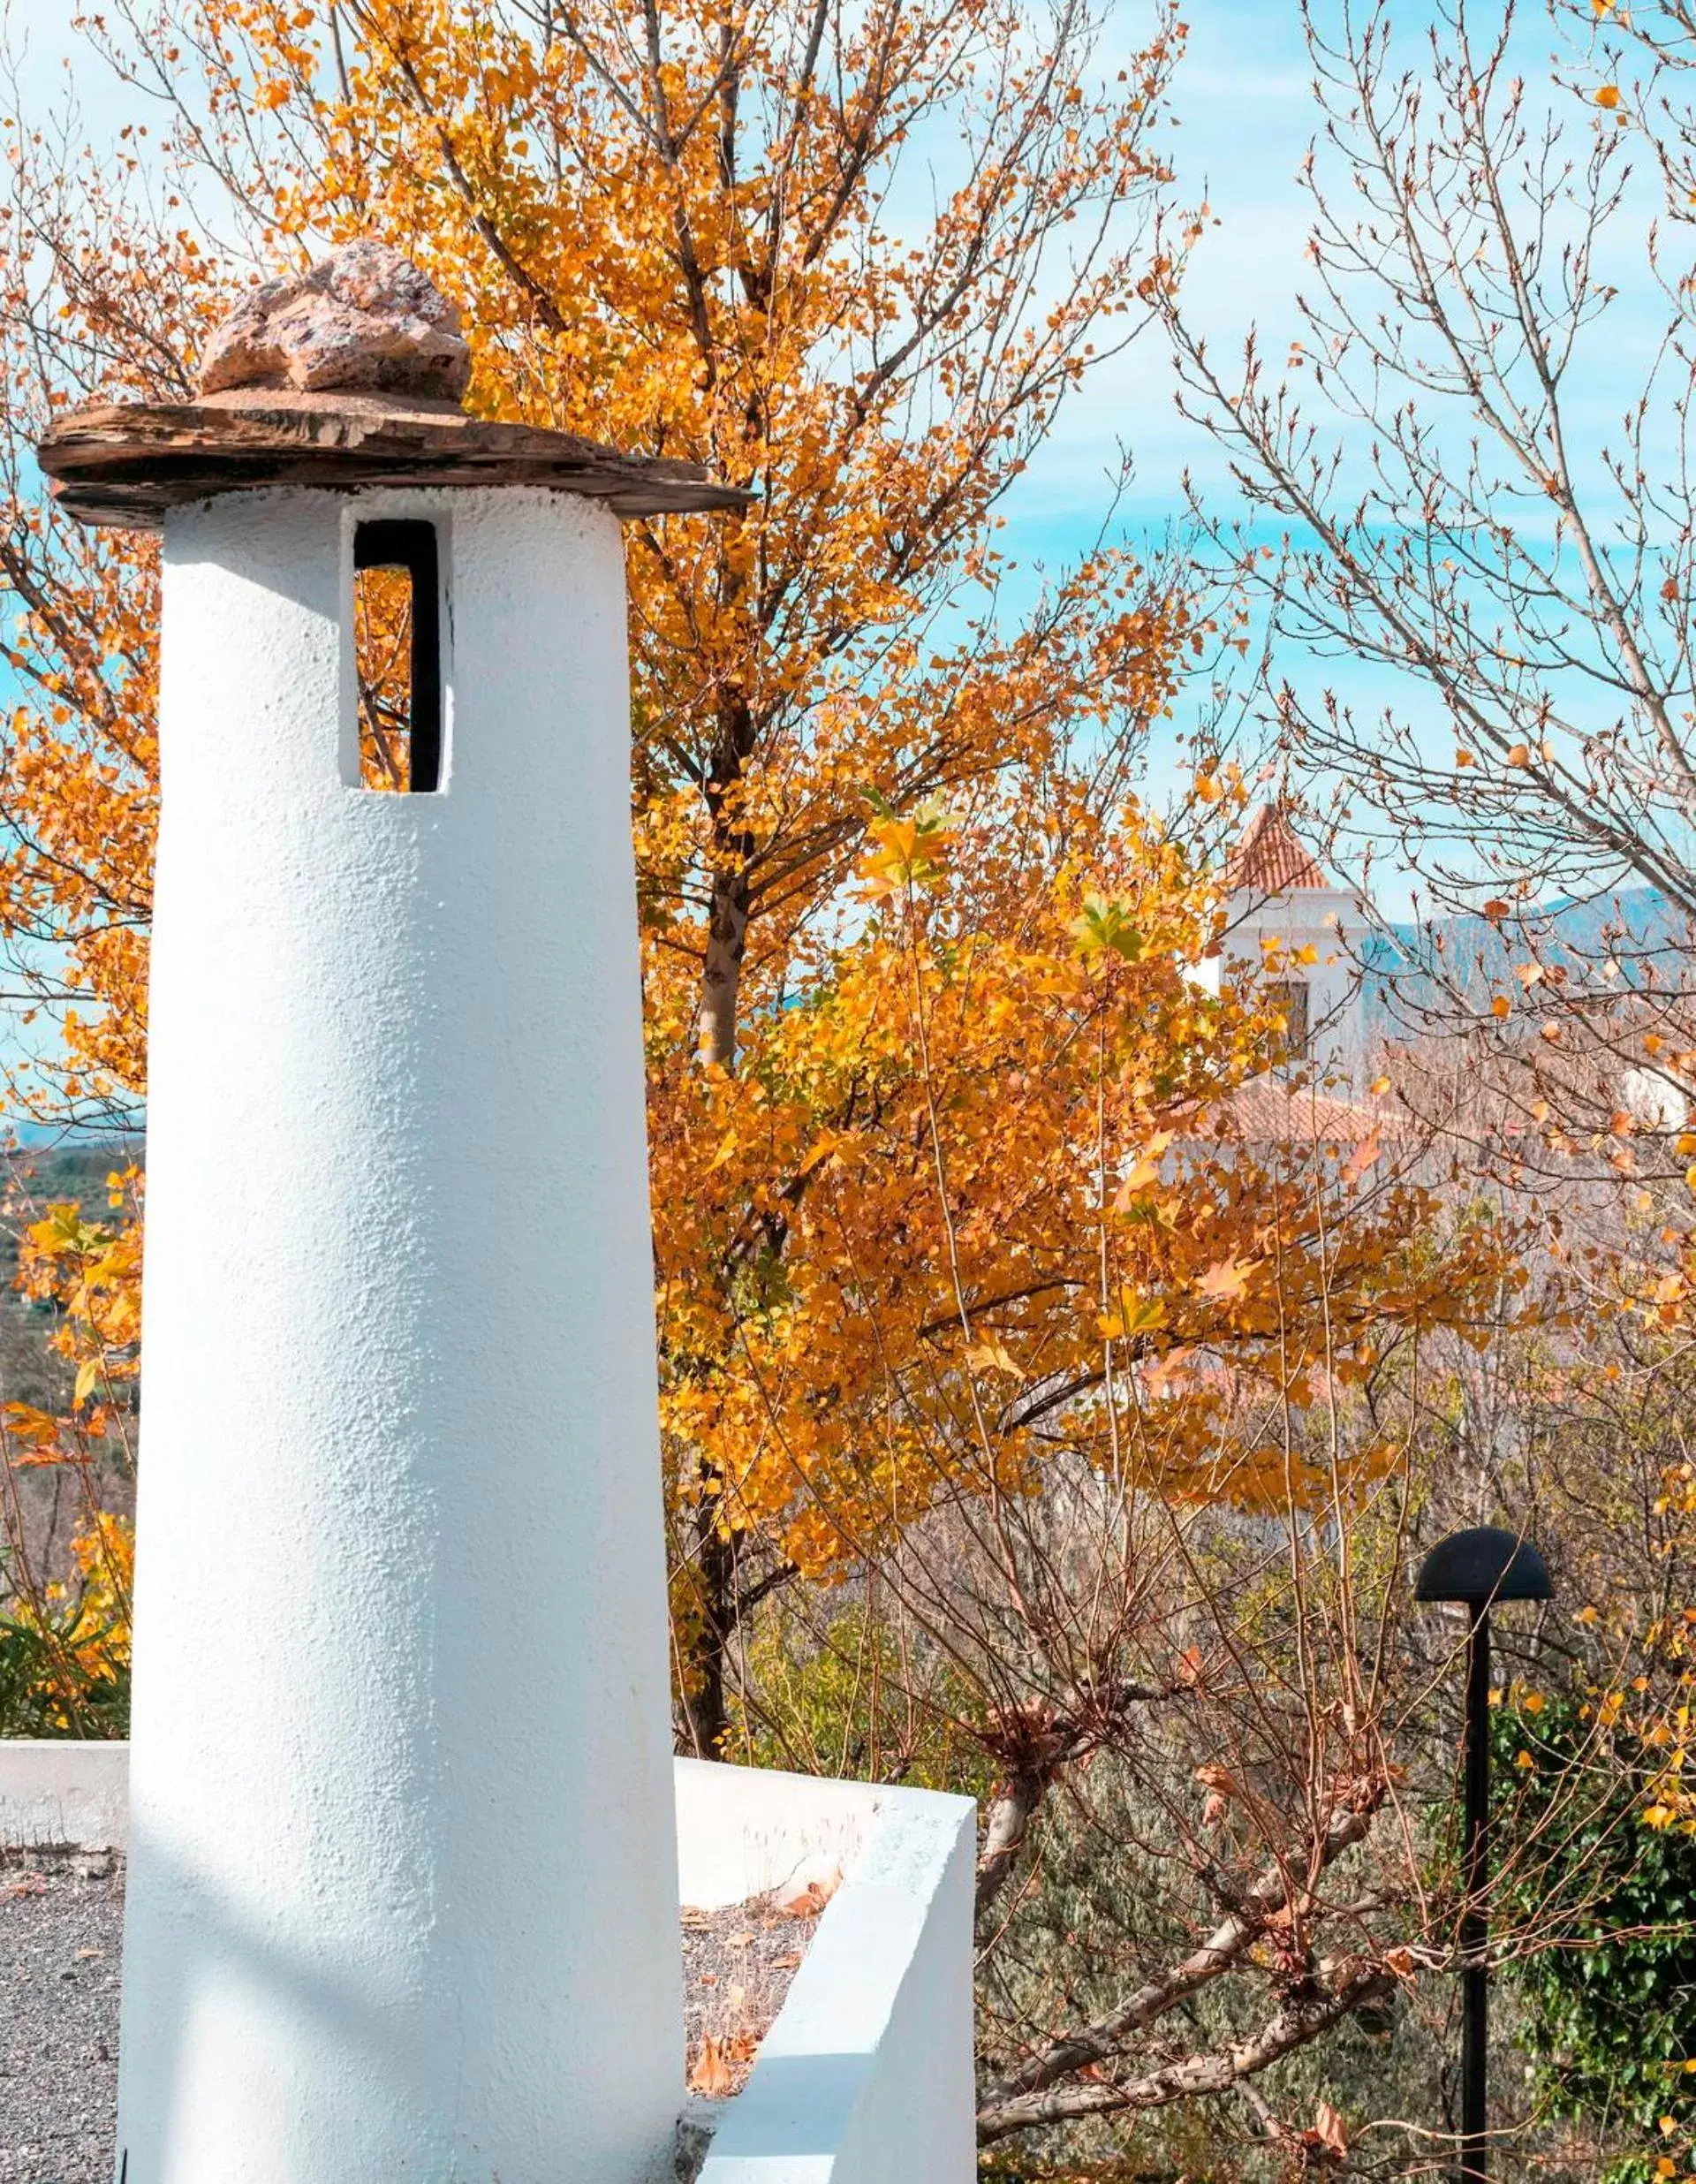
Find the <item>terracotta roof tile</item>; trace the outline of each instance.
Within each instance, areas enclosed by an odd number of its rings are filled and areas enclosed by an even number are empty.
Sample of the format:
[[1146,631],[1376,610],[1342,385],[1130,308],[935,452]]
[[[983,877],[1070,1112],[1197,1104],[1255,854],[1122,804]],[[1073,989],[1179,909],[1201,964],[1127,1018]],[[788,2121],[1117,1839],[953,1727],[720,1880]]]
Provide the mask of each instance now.
[[1251,811],[1244,832],[1226,867],[1226,883],[1232,891],[1247,889],[1268,897],[1293,891],[1326,890],[1332,884],[1317,861],[1297,838],[1283,808],[1276,804],[1261,804]]
[[1208,1120],[1246,1144],[1262,1146],[1313,1146],[1334,1141],[1351,1148],[1358,1140],[1374,1135],[1389,1141],[1407,1136],[1407,1116],[1397,1103],[1382,1098],[1356,1098],[1304,1080],[1292,1083],[1278,1073],[1268,1073],[1245,1082],[1209,1111]]

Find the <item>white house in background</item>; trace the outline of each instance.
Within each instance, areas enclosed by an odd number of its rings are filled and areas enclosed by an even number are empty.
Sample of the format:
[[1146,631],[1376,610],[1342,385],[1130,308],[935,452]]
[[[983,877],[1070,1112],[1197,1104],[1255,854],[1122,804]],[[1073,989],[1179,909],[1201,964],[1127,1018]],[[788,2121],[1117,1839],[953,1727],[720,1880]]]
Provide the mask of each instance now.
[[1191,969],[1191,977],[1215,995],[1231,979],[1274,959],[1274,989],[1279,991],[1289,1026],[1292,1059],[1301,1058],[1320,1076],[1352,1077],[1365,1058],[1364,999],[1354,954],[1367,921],[1365,905],[1353,891],[1336,884],[1298,837],[1284,808],[1268,802],[1253,808],[1227,868],[1226,925],[1215,952]]

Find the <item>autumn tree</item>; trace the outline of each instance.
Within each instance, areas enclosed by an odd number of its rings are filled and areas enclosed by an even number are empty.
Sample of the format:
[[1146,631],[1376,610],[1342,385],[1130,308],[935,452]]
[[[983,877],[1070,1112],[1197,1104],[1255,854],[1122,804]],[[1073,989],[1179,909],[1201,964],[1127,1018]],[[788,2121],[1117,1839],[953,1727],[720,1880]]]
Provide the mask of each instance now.
[[[632,815],[640,860],[662,1393],[683,1729],[692,1746],[897,1772],[950,1750],[988,1807],[980,1900],[996,1985],[983,2131],[995,2139],[1241,2091],[1420,1969],[1448,1961],[1441,1916],[1410,1925],[1425,1845],[1400,1814],[1391,1755],[1420,1686],[1383,1668],[1422,1392],[1410,1354],[1437,1333],[1470,1346],[1514,1308],[1501,1236],[1444,1213],[1371,1127],[1315,1102],[1312,1142],[1275,1161],[1232,1133],[1233,1095],[1283,1058],[1279,1022],[1252,989],[1210,1001],[1184,974],[1216,936],[1205,827],[1180,838],[1131,797],[1145,734],[1205,639],[1174,569],[1141,570],[1110,536],[1040,585],[1007,552],[1003,504],[1071,392],[1162,303],[1174,269],[1154,217],[1162,178],[1155,133],[1179,28],[1157,14],[1140,56],[1109,62],[1106,11],[941,4],[570,11],[545,0],[117,0],[86,31],[148,119],[96,160],[71,121],[12,116],[0,326],[7,475],[0,573],[22,613],[9,656],[26,694],[4,731],[9,844],[0,907],[20,978],[62,1032],[26,1095],[44,1112],[113,1111],[144,1093],[144,978],[154,772],[152,563],[140,542],[75,534],[41,497],[27,448],[49,418],[88,395],[186,396],[207,331],[244,283],[357,232],[394,241],[463,303],[476,357],[473,406],[708,465],[754,497],[739,521],[659,520],[632,528]],[[1062,1991],[1041,1991],[1045,1845],[1101,1790],[1094,1859],[1134,1806],[1138,1860],[1184,1877],[1149,1944],[1159,1985],[1073,1955]],[[131,1372],[136,1222],[105,1232],[53,1216],[32,1278],[83,1282],[87,1311],[68,1322],[85,1432],[102,1372]],[[808,1683],[854,1616],[864,1642],[851,1687],[898,1702],[894,1742],[848,1702],[839,1746],[808,1744]],[[1260,2093],[1268,2141],[1329,2161],[1333,2124]],[[11,1421],[14,1448],[64,1460],[74,1437],[48,1415]],[[1371,1842],[1389,1908],[1359,1911],[1350,1855]],[[1205,1989],[1238,1998],[1171,2055]],[[804,1621],[826,1631],[809,1659],[784,1650]]]
[[[1211,997],[1187,974],[1218,933],[1216,881],[1135,806],[1099,819],[1041,783],[952,814],[932,808],[879,820],[862,867],[866,918],[744,1089],[808,1185],[781,1210],[799,1247],[739,1328],[748,1361],[726,1445],[742,1452],[746,1496],[794,1506],[782,1533],[820,1584],[752,1594],[734,1680],[732,1748],[765,1761],[971,1784],[985,1810],[977,1893],[987,2043],[979,2129],[990,2144],[1255,2094],[1266,2112],[1254,2134],[1299,2147],[1314,2121],[1261,2077],[1396,1992],[1414,1962],[1440,1970],[1453,1943],[1412,1909],[1423,1832],[1392,1794],[1399,1751],[1427,1672],[1389,1632],[1412,1531],[1424,1384],[1414,1361],[1438,1331],[1480,1343],[1521,1308],[1510,1240],[1495,1223],[1450,1218],[1367,1109],[1291,1083],[1287,1143],[1256,1142],[1239,1095],[1283,1056],[1276,997],[1252,986]],[[1134,1894],[1138,1932],[1094,1912],[1056,1933],[1053,1862],[1092,1902]],[[1386,1915],[1379,1924],[1343,1910],[1368,1886]]]

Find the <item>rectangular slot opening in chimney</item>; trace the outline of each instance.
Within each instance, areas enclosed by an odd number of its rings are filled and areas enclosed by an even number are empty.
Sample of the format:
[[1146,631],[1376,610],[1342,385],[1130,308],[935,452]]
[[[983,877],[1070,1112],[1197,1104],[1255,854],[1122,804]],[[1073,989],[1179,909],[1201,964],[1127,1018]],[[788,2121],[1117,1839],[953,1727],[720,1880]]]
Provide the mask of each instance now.
[[425,520],[365,521],[355,526],[353,601],[360,784],[367,790],[420,793],[440,787],[443,746],[438,549],[435,527]]

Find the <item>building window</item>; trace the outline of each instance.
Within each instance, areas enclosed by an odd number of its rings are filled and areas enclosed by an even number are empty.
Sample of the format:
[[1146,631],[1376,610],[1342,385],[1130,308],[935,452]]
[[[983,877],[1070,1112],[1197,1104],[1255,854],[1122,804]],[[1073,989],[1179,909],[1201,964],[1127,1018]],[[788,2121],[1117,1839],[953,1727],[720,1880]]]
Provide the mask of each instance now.
[[1297,979],[1273,982],[1268,990],[1272,1005],[1283,1018],[1285,1060],[1298,1062],[1308,1058],[1310,1035],[1310,990],[1306,981]]
[[360,785],[370,791],[432,792],[440,786],[443,746],[438,549],[435,527],[424,520],[383,520],[360,523],[355,527],[353,607]]

